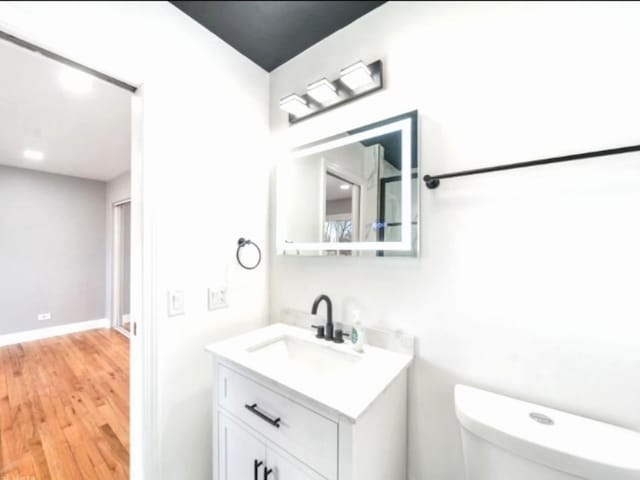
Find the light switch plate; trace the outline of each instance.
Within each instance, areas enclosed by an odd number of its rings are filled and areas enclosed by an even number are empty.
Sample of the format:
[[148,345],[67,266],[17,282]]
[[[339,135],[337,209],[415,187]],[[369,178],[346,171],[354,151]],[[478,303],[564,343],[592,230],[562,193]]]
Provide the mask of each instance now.
[[209,311],[224,308],[228,308],[227,297],[227,291],[226,286],[222,288],[216,288],[218,289],[210,288],[208,290],[208,307]]
[[184,315],[184,292],[178,290],[168,291],[168,315],[171,316]]

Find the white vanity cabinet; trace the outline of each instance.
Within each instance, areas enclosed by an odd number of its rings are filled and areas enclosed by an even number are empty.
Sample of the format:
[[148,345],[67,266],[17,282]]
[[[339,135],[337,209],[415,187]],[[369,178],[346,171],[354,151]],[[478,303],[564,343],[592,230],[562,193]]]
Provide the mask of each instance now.
[[220,414],[218,427],[219,431],[219,447],[220,455],[219,460],[220,480],[227,480],[263,478],[257,474],[266,458],[266,445],[250,434],[247,430],[231,420],[223,414]]
[[290,460],[270,449],[247,429],[229,418],[224,413],[220,413],[219,417],[219,480],[236,480],[240,479],[263,480],[318,480],[323,477],[309,474],[302,464]]
[[374,402],[366,412],[355,422],[312,401],[279,387],[241,367],[216,361],[215,366],[217,380],[214,392],[214,480],[404,480],[406,476],[406,449],[407,421],[406,398],[406,371],[402,372]]
[[[328,362],[316,368],[317,358],[313,356],[312,367],[300,375],[300,361],[285,357],[286,362],[297,361],[296,368],[290,368],[275,357],[270,357],[271,364],[254,353],[266,345],[275,345],[279,352],[301,348],[312,352],[313,348],[334,349],[328,355],[352,355],[347,345],[337,347],[314,340],[308,330],[277,324],[206,348],[213,354],[213,480],[406,480],[407,434],[407,369],[412,357],[370,347],[358,359],[351,372],[336,378],[337,370],[331,370],[329,378],[317,372],[328,367]],[[312,355],[326,355],[318,350]]]
[[320,480],[323,478],[318,475],[310,472],[308,468],[299,462],[292,461],[287,459],[273,450],[267,450],[267,464],[273,471],[274,479],[281,480]]

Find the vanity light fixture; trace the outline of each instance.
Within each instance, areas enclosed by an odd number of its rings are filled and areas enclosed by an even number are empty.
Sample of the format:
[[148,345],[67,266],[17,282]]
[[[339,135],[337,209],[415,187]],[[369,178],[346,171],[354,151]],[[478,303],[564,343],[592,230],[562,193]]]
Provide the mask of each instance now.
[[309,84],[306,93],[301,95],[292,94],[280,99],[280,108],[289,113],[289,123],[292,124],[328,110],[337,107],[383,88],[383,80],[382,61],[378,60],[368,64],[360,61],[340,70],[340,77],[334,80],[323,78]]
[[285,97],[280,100],[280,108],[285,111],[296,117],[301,117],[306,115],[310,113],[311,111],[306,100],[296,94],[292,94],[286,97]]
[[341,186],[340,184],[340,189],[343,190],[349,190],[351,186],[348,184],[342,184]]
[[340,71],[340,81],[352,90],[358,90],[364,87],[372,85],[374,81],[371,70],[361,61],[359,61],[345,68]]
[[307,93],[315,100],[324,105],[335,101],[339,98],[336,87],[328,80],[325,78],[312,83],[307,86]]
[[40,151],[29,149],[27,149],[23,151],[23,155],[25,159],[35,161],[40,161],[44,160],[44,153]]

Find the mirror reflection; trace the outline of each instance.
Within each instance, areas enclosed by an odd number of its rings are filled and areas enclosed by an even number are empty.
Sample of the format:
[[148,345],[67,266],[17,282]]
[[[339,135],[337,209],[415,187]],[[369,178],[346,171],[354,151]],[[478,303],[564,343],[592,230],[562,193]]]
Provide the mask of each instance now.
[[289,255],[417,256],[418,234],[418,183],[416,111],[348,132],[303,148],[291,159],[280,166],[278,172],[278,233],[279,253]]

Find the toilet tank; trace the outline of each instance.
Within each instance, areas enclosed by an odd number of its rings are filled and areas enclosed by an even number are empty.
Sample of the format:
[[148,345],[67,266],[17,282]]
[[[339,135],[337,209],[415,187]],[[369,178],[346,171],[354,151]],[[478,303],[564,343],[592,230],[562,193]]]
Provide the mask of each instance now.
[[455,409],[461,428],[467,480],[570,480],[577,479],[600,480],[640,480],[640,433],[593,420],[458,384],[455,390]]

